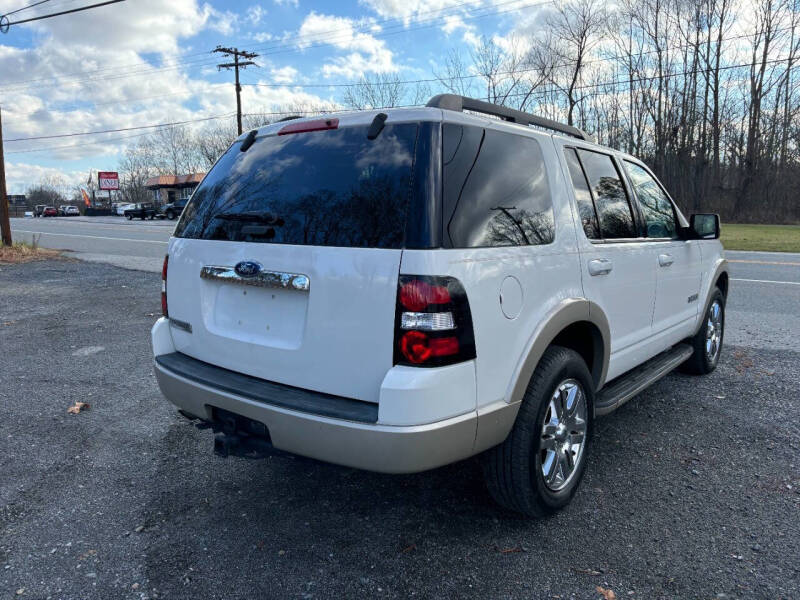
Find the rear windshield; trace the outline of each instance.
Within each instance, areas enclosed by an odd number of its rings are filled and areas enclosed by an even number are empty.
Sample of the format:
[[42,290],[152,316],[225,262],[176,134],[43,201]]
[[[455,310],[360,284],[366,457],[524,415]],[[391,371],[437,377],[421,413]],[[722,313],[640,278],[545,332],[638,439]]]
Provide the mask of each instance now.
[[236,142],[218,162],[193,194],[175,230],[175,237],[215,240],[323,246],[389,248],[403,248],[412,178],[418,123],[387,125],[374,141],[367,139],[368,126],[260,138],[246,152],[241,152],[241,143]]

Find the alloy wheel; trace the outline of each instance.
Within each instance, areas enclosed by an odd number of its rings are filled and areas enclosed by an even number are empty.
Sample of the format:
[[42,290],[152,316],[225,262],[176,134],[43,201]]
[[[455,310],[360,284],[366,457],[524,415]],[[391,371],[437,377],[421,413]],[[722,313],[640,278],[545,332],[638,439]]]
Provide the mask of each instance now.
[[586,440],[588,409],[586,395],[580,383],[573,379],[568,379],[558,385],[551,397],[541,432],[540,447],[541,471],[546,487],[552,491],[560,491],[567,486],[578,471],[585,447]]
[[706,343],[705,348],[706,352],[706,356],[710,364],[715,364],[718,358],[721,349],[723,329],[723,314],[722,307],[719,301],[715,300],[709,308],[707,316],[706,331]]

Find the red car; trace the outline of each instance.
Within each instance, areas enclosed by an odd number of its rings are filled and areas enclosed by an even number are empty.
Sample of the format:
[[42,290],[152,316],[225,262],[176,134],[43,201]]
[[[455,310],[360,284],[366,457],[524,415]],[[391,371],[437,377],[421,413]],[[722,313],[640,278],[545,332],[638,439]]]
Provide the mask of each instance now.
[[44,217],[54,217],[58,215],[57,209],[54,207],[49,206],[44,208],[42,215]]

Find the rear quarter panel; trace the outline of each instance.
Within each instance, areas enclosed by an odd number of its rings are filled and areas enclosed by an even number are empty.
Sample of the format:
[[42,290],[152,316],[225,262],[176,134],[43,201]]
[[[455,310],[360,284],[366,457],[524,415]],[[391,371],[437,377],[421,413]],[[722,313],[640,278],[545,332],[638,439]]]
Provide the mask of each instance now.
[[[401,263],[401,274],[446,275],[457,278],[465,288],[471,308],[476,347],[477,408],[510,399],[516,376],[533,342],[532,335],[545,316],[566,299],[583,297],[579,261],[572,211],[568,201],[563,177],[550,135],[487,119],[483,126],[537,139],[541,147],[552,197],[555,222],[555,242],[546,245],[485,248],[420,250],[404,250]],[[503,312],[500,298],[503,281],[510,277],[516,278],[522,289],[522,306],[517,318],[509,318]],[[452,121],[475,125],[474,117],[462,121],[462,114],[453,114]]]

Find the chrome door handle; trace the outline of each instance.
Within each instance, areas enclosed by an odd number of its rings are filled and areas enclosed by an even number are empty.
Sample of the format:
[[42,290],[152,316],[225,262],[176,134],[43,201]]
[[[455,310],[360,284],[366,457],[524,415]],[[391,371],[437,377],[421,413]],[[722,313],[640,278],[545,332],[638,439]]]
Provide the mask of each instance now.
[[606,259],[594,259],[589,261],[588,266],[589,273],[593,276],[604,275],[609,274],[612,270],[613,266],[610,260]]
[[674,260],[672,256],[668,254],[660,254],[658,258],[660,267],[667,267],[673,264]]

